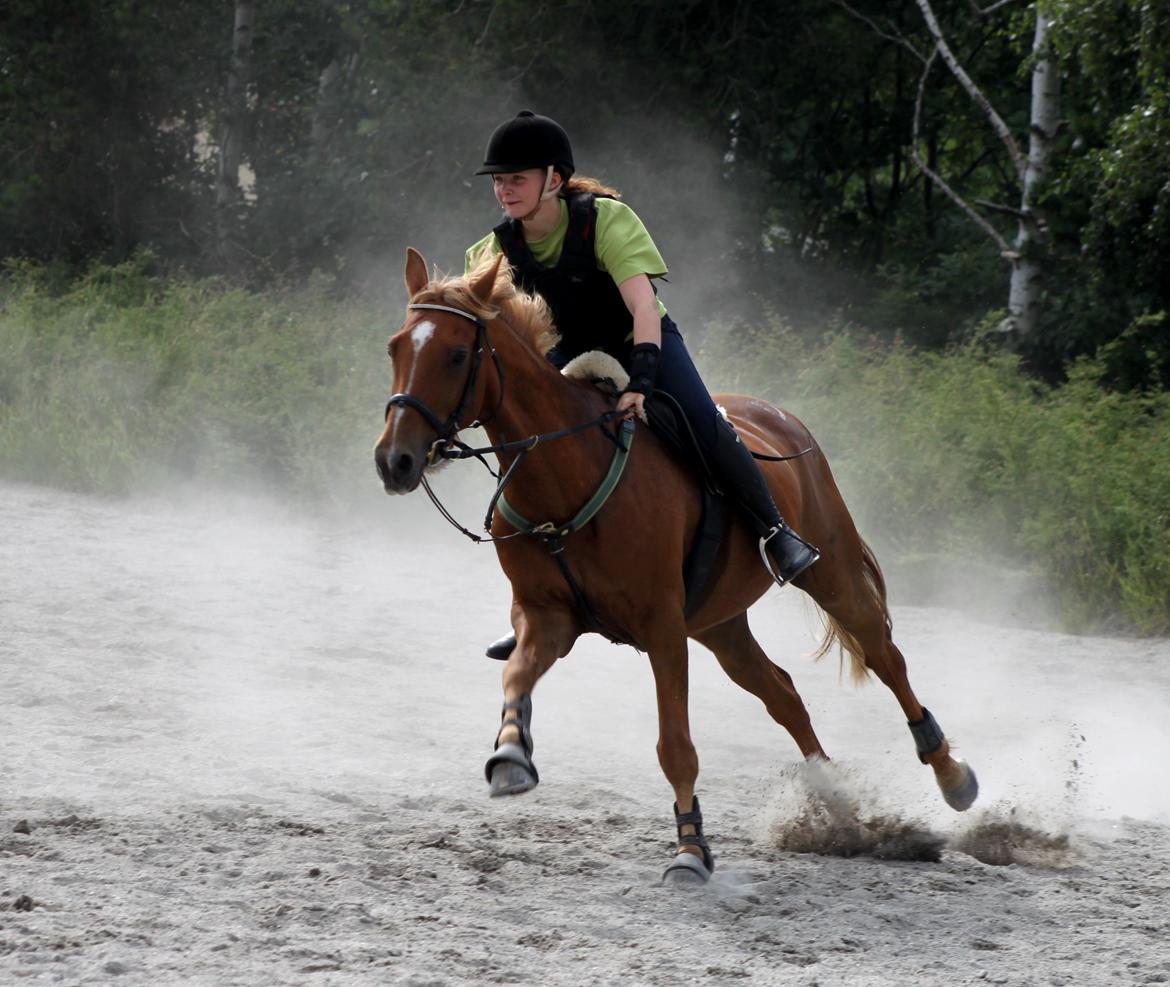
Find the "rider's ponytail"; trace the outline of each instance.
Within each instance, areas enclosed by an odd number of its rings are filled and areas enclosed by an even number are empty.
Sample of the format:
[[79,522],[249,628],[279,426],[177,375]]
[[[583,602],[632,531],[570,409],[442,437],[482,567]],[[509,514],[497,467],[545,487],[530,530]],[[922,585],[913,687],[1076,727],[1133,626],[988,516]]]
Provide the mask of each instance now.
[[561,186],[560,195],[566,197],[581,193],[588,193],[618,199],[622,196],[616,188],[605,185],[598,180],[589,176],[573,175]]

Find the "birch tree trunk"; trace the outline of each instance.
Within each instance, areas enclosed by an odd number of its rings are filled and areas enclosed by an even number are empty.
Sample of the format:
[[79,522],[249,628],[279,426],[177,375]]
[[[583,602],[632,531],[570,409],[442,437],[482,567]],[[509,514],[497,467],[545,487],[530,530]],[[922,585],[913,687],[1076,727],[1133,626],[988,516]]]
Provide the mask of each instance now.
[[252,77],[252,45],[255,1],[251,0],[236,0],[231,60],[227,80],[226,112],[221,136],[216,198],[217,246],[221,260],[231,268],[243,259],[241,207],[243,200],[240,184],[240,173],[250,118],[249,89]]
[[[1011,266],[1007,317],[1002,326],[1018,342],[1034,331],[1041,309],[1043,286],[1042,249],[1043,221],[1034,208],[1040,184],[1046,176],[1059,124],[1059,75],[1047,38],[1051,21],[1046,12],[1046,0],[1035,0],[1036,22],[1033,49],[1034,65],[1032,75],[1029,152],[1026,158],[1004,120],[963,68],[948,45],[928,0],[916,0],[928,29],[935,42],[935,49],[925,63],[915,115],[912,153],[916,165],[953,200],[991,237]],[[1019,217],[1016,241],[1010,248],[1001,234],[952,189],[935,170],[923,164],[917,154],[918,126],[927,74],[936,55],[941,58],[989,122],[1005,146],[1015,168],[1021,189],[1019,209],[979,203],[1001,212],[1013,212]],[[1011,0],[1002,0],[985,9],[975,8],[981,14],[989,13]]]
[[1015,243],[1009,294],[1009,321],[1020,339],[1028,336],[1035,328],[1040,311],[1043,286],[1043,271],[1038,259],[1043,232],[1043,222],[1035,208],[1038,189],[1047,176],[1049,161],[1059,125],[1060,79],[1047,38],[1050,21],[1042,2],[1037,2],[1033,51],[1035,60],[1032,74],[1029,151],[1023,177],[1018,231]]

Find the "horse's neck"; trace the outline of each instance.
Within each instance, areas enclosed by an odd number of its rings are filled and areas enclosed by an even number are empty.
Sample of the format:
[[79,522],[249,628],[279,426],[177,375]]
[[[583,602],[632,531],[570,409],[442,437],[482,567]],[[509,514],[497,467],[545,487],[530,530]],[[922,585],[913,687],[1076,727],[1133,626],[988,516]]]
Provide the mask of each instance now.
[[[596,416],[587,395],[580,388],[573,386],[514,328],[502,321],[491,326],[491,340],[503,371],[503,398],[497,393],[485,396],[490,407],[485,408],[485,427],[494,442],[498,436],[510,441],[530,435],[558,430]],[[497,402],[500,407],[493,413],[491,409]]]
[[[598,396],[566,379],[511,327],[503,325],[491,336],[504,372],[503,397],[494,415],[488,407],[484,427],[493,445],[549,433],[585,423],[598,417],[604,409]],[[580,469],[595,459],[602,463],[613,450],[598,431],[590,429],[578,436],[542,444],[531,453],[542,463],[539,471],[521,470],[515,481],[523,488],[537,476],[547,476],[571,500],[575,495],[566,479],[573,474],[592,471]],[[502,466],[511,464],[515,453],[500,456]],[[545,492],[541,497],[559,499],[556,494]],[[499,395],[488,395],[488,401],[499,401]],[[549,503],[546,507],[551,511],[556,505]]]

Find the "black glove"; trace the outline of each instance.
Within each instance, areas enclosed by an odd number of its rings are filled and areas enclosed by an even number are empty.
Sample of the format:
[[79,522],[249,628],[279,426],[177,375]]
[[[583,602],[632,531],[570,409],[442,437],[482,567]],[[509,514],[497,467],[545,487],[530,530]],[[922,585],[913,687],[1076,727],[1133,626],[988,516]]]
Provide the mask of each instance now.
[[632,348],[630,360],[630,381],[624,390],[640,393],[648,397],[653,391],[656,384],[661,353],[660,347],[653,343],[639,343]]

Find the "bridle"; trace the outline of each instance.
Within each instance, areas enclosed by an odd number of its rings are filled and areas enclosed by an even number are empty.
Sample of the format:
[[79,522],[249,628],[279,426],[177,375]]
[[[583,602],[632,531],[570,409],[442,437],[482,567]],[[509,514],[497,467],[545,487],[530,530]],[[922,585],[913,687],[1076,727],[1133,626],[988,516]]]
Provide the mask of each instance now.
[[425,303],[415,303],[408,306],[409,311],[429,310],[447,312],[472,321],[476,327],[476,341],[471,368],[458,403],[446,420],[442,421],[430,406],[413,395],[403,392],[392,395],[387,402],[384,417],[388,419],[391,409],[398,406],[411,408],[421,414],[437,434],[428,451],[427,460],[428,465],[449,446],[459,444],[455,438],[461,427],[460,422],[475,391],[486,352],[490,354],[497,373],[499,385],[496,406],[487,418],[469,423],[466,427],[477,427],[497,414],[502,403],[504,392],[504,371],[496,352],[488,340],[486,323],[480,316],[451,306]]
[[[385,417],[396,406],[413,409],[423,416],[437,434],[427,454],[428,467],[437,459],[477,458],[498,481],[483,523],[486,536],[475,534],[459,523],[437,497],[426,480],[425,468],[419,479],[431,501],[445,519],[475,543],[502,541],[518,537],[535,537],[542,541],[562,572],[587,627],[602,633],[617,643],[633,643],[623,631],[606,623],[594,611],[564,556],[564,539],[589,523],[605,504],[620,481],[630,452],[635,426],[632,419],[622,420],[618,434],[611,434],[604,426],[620,416],[616,410],[606,412],[596,419],[548,433],[537,434],[524,439],[481,448],[472,448],[455,437],[476,385],[486,352],[491,355],[499,378],[499,391],[496,407],[488,418],[472,422],[468,427],[479,426],[499,412],[504,396],[504,374],[498,355],[488,340],[486,323],[481,317],[457,308],[434,304],[415,303],[408,306],[409,311],[430,310],[447,312],[470,320],[476,325],[476,348],[471,369],[456,408],[444,422],[426,403],[407,393],[392,394],[386,405]],[[505,489],[528,453],[540,443],[566,437],[596,427],[615,445],[615,453],[608,472],[595,493],[574,517],[566,521],[533,523],[509,505],[505,496]],[[488,453],[513,452],[517,455],[501,477],[483,457]],[[515,529],[511,534],[492,536],[490,527],[497,512]]]

